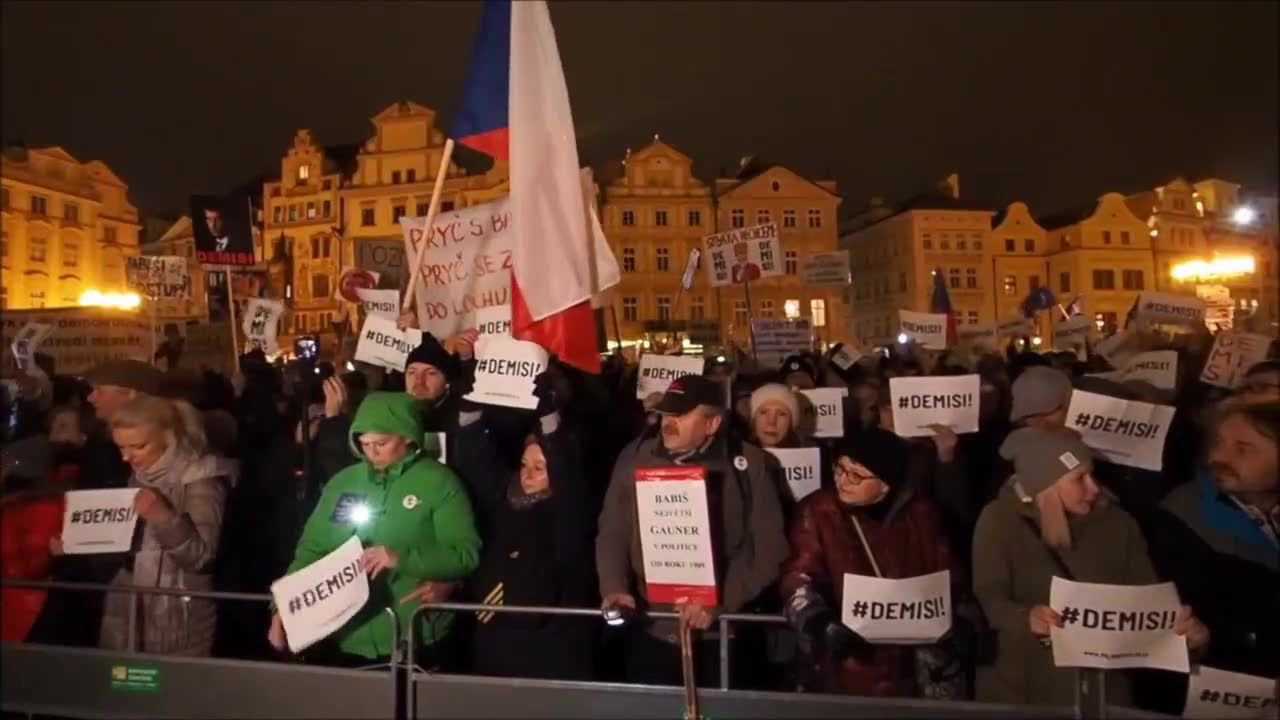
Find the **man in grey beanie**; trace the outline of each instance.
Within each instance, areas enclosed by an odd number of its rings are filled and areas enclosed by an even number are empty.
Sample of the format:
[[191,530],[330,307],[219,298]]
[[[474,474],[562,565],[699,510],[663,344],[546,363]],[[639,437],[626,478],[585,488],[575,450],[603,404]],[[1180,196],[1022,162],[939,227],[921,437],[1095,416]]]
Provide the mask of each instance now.
[[1012,384],[1012,402],[1010,421],[1019,426],[1053,429],[1065,427],[1067,409],[1070,402],[1072,388],[1070,378],[1062,372],[1047,366],[1032,366],[1025,369]]

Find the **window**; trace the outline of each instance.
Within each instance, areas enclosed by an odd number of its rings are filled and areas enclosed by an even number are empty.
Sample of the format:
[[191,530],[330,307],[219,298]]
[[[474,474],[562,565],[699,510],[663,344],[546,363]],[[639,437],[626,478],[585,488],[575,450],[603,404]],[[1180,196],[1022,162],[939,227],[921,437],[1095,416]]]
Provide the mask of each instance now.
[[657,320],[664,322],[669,322],[672,318],[672,301],[670,296],[664,296],[656,297]]
[[797,214],[795,209],[783,209],[783,228],[795,228],[797,225]]
[[361,225],[367,227],[376,225],[375,207],[363,207],[361,210]]
[[407,215],[407,209],[405,205],[399,204],[392,206],[392,223],[398,223],[400,219]]
[[668,226],[668,214],[667,210],[655,210],[655,225],[661,227]]
[[962,251],[967,249],[967,244],[965,240],[961,239],[957,241],[957,249]]
[[1064,271],[1060,273],[1060,292],[1065,293],[1071,291],[1071,276],[1069,272]]
[[951,246],[949,239],[944,238],[940,242],[940,249],[945,251],[950,250]]
[[951,289],[959,289],[961,286],[961,276],[959,268],[950,268],[948,272],[948,287]]
[[810,302],[810,311],[811,323],[813,327],[822,327],[826,326],[825,299],[812,299]]
[[275,205],[273,209],[273,223],[278,224],[282,222],[283,214],[283,206],[279,205]]
[[978,283],[977,268],[966,268],[966,289],[978,289]]
[[1035,252],[1035,242],[1034,238],[1024,238],[1024,248],[1026,252]]
[[700,227],[702,223],[701,214],[700,210],[696,209],[692,209],[688,211],[687,217],[688,225],[692,227]]
[[1017,285],[1016,276],[1010,274],[1003,277],[1003,293],[1008,296],[1016,295],[1017,291]]
[[787,319],[798,319],[800,315],[800,301],[797,299],[788,299],[784,301],[784,314]]
[[322,216],[327,218],[331,216],[332,210],[332,205],[330,200],[323,200],[322,203]]
[[907,276],[905,272],[899,272],[898,279],[898,292],[903,293],[907,292]]
[[45,292],[42,290],[33,290],[29,292],[31,306],[37,308],[45,308]]
[[1093,286],[1095,290],[1111,290],[1115,289],[1115,282],[1114,271],[1110,270],[1100,270],[1096,269],[1092,271]]
[[0,258],[7,259],[8,257],[8,235],[7,230],[0,228]]
[[401,184],[402,178],[402,173],[398,170],[394,170],[391,175],[391,180],[392,184]]
[[636,272],[636,252],[634,248],[623,248],[623,272],[631,273]]
[[321,242],[319,237],[313,237],[311,240],[311,251],[312,259],[319,259],[321,251]]
[[31,237],[29,243],[28,259],[32,262],[42,263],[46,261],[47,253],[47,239],[42,237]]
[[106,226],[104,229],[103,241],[108,244],[113,244],[117,242],[117,229],[112,226]]
[[787,275],[796,275],[798,272],[798,252],[794,250],[786,250],[784,253],[784,270]]
[[321,299],[328,298],[330,294],[329,281],[329,275],[321,273],[312,275],[312,297],[316,299]]
[[78,265],[79,244],[74,242],[64,242],[62,248],[62,259],[64,267],[73,268]]
[[428,214],[429,210],[429,203],[423,202],[418,202],[415,206],[415,217],[424,217]]
[[332,237],[326,234],[323,238],[323,245],[322,256],[326,258],[331,257],[331,243]]
[[1105,334],[1109,334],[1117,329],[1117,313],[1113,312],[1097,312],[1095,315],[1095,324],[1098,330]]
[[321,185],[322,189],[327,191],[332,189],[332,182],[328,179],[323,180]]
[[932,250],[932,241],[927,237],[925,237],[922,242],[923,242],[923,248],[926,250]]
[[1029,278],[1029,291],[1033,292],[1041,287],[1039,275],[1030,275]]
[[973,325],[977,325],[979,322],[979,312],[971,310],[967,312],[967,320],[968,324]]
[[730,216],[731,220],[731,227],[736,228],[740,228],[745,227],[745,210],[738,208],[731,210]]
[[638,322],[638,301],[636,297],[623,297],[623,320],[629,322]]
[[1131,237],[1129,231],[1121,231],[1120,236],[1121,244],[1126,245],[1131,245]]
[[408,183],[412,183],[416,182],[416,169],[408,169],[406,172],[406,178]]
[[984,248],[981,240],[974,240],[974,250],[980,251]]
[[1016,252],[1016,240],[1012,238],[1005,238],[1005,251],[1009,253]]
[[767,209],[758,209],[756,213],[756,224],[759,225],[771,223],[771,212]]
[[47,216],[47,200],[45,197],[38,195],[32,195],[31,200],[31,213],[38,216]]
[[817,229],[822,227],[822,211],[819,209],[810,209],[808,212],[808,227],[811,229]]
[[298,167],[297,175],[299,182],[304,182],[308,180],[310,176],[310,168],[308,164],[303,164]]
[[1144,290],[1144,274],[1142,270],[1122,270],[1122,285],[1125,290]]
[[310,219],[316,217],[317,209],[315,201],[309,201],[306,205],[306,217]]
[[1109,245],[1112,244],[1112,237],[1110,231],[1104,230],[1102,233],[1103,244]]
[[289,222],[295,222],[298,217],[298,207],[295,203],[288,206],[288,211],[287,216]]
[[770,318],[774,317],[775,311],[776,309],[774,300],[770,299],[764,299],[760,301],[760,309],[759,316],[763,318]]
[[705,320],[705,306],[703,297],[699,296],[695,296],[690,299],[689,314],[690,321],[700,321]]
[[670,250],[664,247],[662,248],[657,248],[655,252],[656,270],[659,272],[670,272]]
[[623,226],[635,226],[635,215],[634,210],[626,209],[622,211],[621,219]]
[[740,326],[744,326],[748,325],[749,317],[748,307],[745,300],[735,300],[733,312],[734,314],[734,324]]
[[79,206],[72,203],[66,203],[63,208],[64,212],[64,220],[74,223],[79,223]]
[[441,202],[440,212],[449,212],[454,210],[455,206],[455,202],[450,200],[446,200]]

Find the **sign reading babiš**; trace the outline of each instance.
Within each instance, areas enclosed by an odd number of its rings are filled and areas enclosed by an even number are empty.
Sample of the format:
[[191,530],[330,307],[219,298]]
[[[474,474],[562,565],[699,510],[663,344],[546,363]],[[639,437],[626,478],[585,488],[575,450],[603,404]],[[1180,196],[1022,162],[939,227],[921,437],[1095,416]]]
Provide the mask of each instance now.
[[695,603],[710,607],[717,605],[718,596],[712,549],[704,467],[696,466],[641,468],[636,471],[636,497],[646,592],[649,603]]
[[1066,424],[1080,433],[1084,442],[1111,462],[1128,466],[1157,471],[1161,470],[1165,440],[1175,411],[1173,407],[1126,400],[1076,389],[1072,392]]
[[274,582],[270,589],[278,612],[282,621],[290,650],[296,654],[339,630],[364,607],[369,597],[368,575],[359,567],[363,548],[358,537],[353,536],[337,549],[309,565]]
[[768,223],[745,228],[735,229],[704,237],[703,242],[705,252],[702,261],[707,269],[708,282],[713,288],[782,275],[784,271],[777,223]]
[[957,434],[978,432],[980,385],[979,374],[959,376],[919,377],[898,377],[889,379],[894,431],[901,437],[932,437],[936,432],[929,426],[937,424],[948,426]]

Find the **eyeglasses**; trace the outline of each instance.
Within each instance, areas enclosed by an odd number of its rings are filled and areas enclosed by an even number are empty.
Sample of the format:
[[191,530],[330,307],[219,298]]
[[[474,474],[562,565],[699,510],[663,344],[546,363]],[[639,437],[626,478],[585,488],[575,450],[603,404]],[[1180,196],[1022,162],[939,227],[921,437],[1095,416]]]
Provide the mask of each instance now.
[[878,479],[876,475],[872,473],[861,473],[855,469],[847,468],[841,465],[835,465],[833,468],[836,479],[844,478],[851,481],[855,484],[870,480]]

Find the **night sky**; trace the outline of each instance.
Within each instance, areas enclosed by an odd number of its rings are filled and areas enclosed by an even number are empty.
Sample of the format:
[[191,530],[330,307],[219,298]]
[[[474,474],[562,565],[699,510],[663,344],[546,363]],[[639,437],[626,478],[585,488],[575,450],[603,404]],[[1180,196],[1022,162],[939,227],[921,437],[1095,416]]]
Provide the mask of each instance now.
[[[696,173],[707,180],[748,154],[839,181],[846,211],[864,206],[873,193],[899,200],[956,170],[963,197],[997,207],[1021,198],[1039,215],[1089,201],[1106,191],[1137,192],[1179,176],[1216,176],[1275,193],[1277,178],[1277,3],[923,3],[553,2],[552,8],[584,160],[600,167],[645,144],[655,133],[694,158]],[[34,146],[61,145],[80,160],[102,159],[131,185],[131,197],[145,214],[181,214],[189,192],[222,192],[264,173],[275,175],[296,128],[309,127],[322,145],[364,141],[372,132],[368,118],[398,99],[411,99],[439,111],[446,128],[458,96],[481,6],[470,3],[289,2],[217,3],[10,2],[3,2],[3,140]]]

